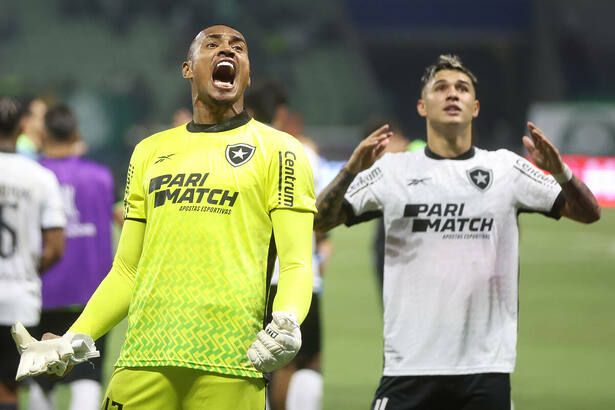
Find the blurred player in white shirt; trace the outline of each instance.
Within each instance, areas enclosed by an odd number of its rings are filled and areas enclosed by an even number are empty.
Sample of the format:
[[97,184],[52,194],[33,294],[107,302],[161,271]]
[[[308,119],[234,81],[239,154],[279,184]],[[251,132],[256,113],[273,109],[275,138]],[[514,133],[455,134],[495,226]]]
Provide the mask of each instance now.
[[600,208],[587,186],[570,172],[557,150],[534,124],[528,123],[531,139],[523,136],[523,142],[536,166],[508,150],[486,151],[472,146],[472,121],[479,114],[479,103],[476,97],[476,78],[456,56],[444,55],[427,68],[421,82],[421,95],[417,105],[418,114],[426,119],[428,146],[420,151],[386,154],[376,161],[391,135],[386,124],[361,142],[336,178],[319,196],[314,229],[326,231],[342,223],[350,225],[383,215],[386,246],[383,291],[384,313],[384,364],[383,375],[372,404],[372,410],[444,409],[449,410],[510,410],[510,374],[515,366],[518,306],[518,234],[517,217],[520,212],[538,212],[557,219],[562,216],[588,224],[600,218]]
[[20,132],[23,109],[19,101],[9,97],[0,97],[0,162],[1,166],[0,179],[0,364],[0,410],[17,410],[17,384],[14,379],[19,361],[19,355],[10,336],[10,326],[18,320],[27,326],[38,325],[41,309],[41,280],[39,275],[53,265],[61,258],[64,248],[63,228],[65,224],[65,217],[58,183],[54,174],[34,161],[16,152],[16,141]]

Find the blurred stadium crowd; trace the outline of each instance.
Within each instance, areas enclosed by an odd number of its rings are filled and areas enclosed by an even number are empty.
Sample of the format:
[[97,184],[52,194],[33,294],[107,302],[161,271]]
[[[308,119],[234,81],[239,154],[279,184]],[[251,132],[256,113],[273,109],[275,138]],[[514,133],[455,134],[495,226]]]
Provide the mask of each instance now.
[[265,1],[257,3],[242,1],[183,2],[61,1],[38,2],[26,0],[0,4],[0,27],[3,39],[0,45],[0,88],[6,94],[39,97],[48,103],[65,102],[75,110],[91,157],[111,165],[118,190],[122,187],[124,165],[133,145],[145,136],[167,127],[175,110],[188,105],[188,90],[179,73],[186,46],[199,28],[220,21],[241,27],[249,41],[254,80],[274,76],[287,86],[292,109],[301,116],[307,132],[330,160],[345,159],[367,117],[375,113],[396,117],[410,138],[424,138],[424,127],[414,108],[422,67],[442,52],[456,52],[474,69],[481,81],[481,101],[485,107],[474,132],[478,145],[486,148],[505,147],[520,151],[524,123],[536,103],[588,102],[606,104],[607,120],[600,135],[611,137],[592,144],[570,142],[575,153],[614,155],[612,98],[615,88],[609,76],[615,66],[614,46],[607,18],[614,6],[608,1],[593,1],[582,7],[575,1],[504,0],[496,3],[479,0],[464,8],[449,0],[402,2],[387,0],[376,4],[359,0],[299,2]]

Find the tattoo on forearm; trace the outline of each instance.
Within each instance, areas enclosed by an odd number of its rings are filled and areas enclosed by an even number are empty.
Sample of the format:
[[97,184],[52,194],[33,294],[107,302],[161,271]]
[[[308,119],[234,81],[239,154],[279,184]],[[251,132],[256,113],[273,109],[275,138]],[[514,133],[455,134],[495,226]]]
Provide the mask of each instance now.
[[343,212],[342,207],[343,198],[347,189],[356,176],[348,171],[343,167],[331,183],[322,191],[317,200],[317,206],[318,212],[315,216],[314,223],[314,229],[317,231],[325,232],[342,223],[345,222],[346,216]]
[[566,198],[566,203],[572,219],[582,222],[594,222],[600,218],[601,210],[600,206],[590,189],[579,179],[575,175],[569,182],[562,185],[562,189]]

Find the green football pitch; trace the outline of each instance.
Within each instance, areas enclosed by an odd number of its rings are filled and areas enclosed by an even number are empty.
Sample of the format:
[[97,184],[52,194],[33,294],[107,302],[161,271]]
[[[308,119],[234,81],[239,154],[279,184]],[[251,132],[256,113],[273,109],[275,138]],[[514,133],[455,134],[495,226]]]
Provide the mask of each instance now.
[[[615,210],[604,210],[601,221],[588,226],[566,220],[556,221],[537,215],[520,216],[520,311],[517,368],[512,377],[512,394],[515,410],[615,410],[615,387],[613,373],[615,364]],[[370,246],[375,226],[371,222],[348,229],[344,227],[335,229],[331,236],[335,245],[334,255],[326,272],[323,302],[324,336],[323,368],[325,385],[323,408],[328,410],[349,409],[368,409],[382,370],[382,322],[380,300],[373,272]],[[107,379],[122,342],[124,328],[123,324],[112,331],[109,349],[103,362]]]

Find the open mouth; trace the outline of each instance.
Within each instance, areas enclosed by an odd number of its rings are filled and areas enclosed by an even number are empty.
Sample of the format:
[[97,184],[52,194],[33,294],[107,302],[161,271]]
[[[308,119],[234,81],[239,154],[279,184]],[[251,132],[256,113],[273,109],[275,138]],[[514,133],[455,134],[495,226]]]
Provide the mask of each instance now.
[[229,89],[233,88],[236,71],[234,64],[230,61],[224,60],[219,62],[215,66],[212,74],[212,78],[214,86],[221,89]]
[[445,111],[449,114],[457,114],[461,112],[461,110],[458,106],[454,105],[448,105],[450,106],[446,106],[444,110]]

